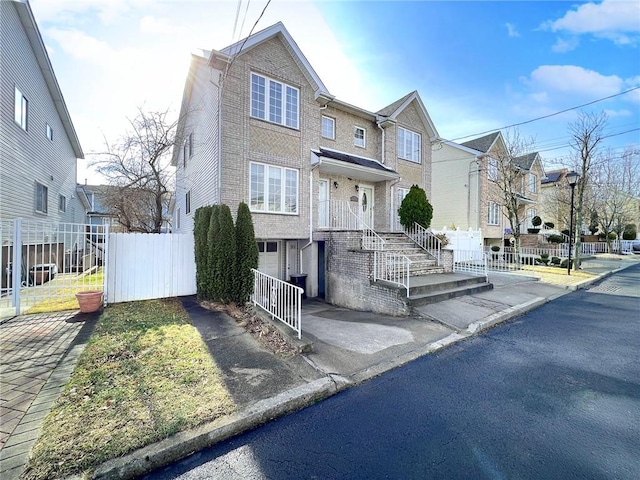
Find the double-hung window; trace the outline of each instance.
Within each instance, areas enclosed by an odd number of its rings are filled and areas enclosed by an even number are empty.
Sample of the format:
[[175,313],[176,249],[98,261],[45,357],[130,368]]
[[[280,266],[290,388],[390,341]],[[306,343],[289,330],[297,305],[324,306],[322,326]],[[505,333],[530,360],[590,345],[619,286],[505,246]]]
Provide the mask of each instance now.
[[398,127],[398,146],[397,144],[398,157],[407,160],[417,163],[421,163],[421,139],[420,134],[400,127]]
[[28,131],[28,101],[18,88],[16,86],[15,91],[15,101],[14,120],[23,130]]
[[281,125],[297,129],[299,124],[299,89],[288,85],[268,78],[258,74],[251,73],[251,116],[257,118]]
[[531,173],[529,175],[529,190],[532,194],[537,192],[537,177],[535,174]]
[[488,204],[488,211],[487,224],[490,225],[499,225],[499,206],[496,202],[489,201]]
[[188,214],[191,212],[191,192],[190,190],[186,193],[185,198],[185,213]]
[[280,167],[259,163],[251,162],[250,167],[250,206],[252,211],[261,212],[298,214],[298,171],[294,169]]
[[66,212],[67,200],[67,198],[63,195],[59,195],[59,211],[62,212]]
[[354,145],[356,146],[365,148],[366,144],[366,132],[364,128],[355,126],[357,127],[354,127]]
[[48,213],[48,188],[44,185],[40,183],[36,182],[36,211],[40,213]]
[[332,117],[322,116],[322,137],[329,139],[335,139],[335,121]]
[[47,123],[46,126],[46,137],[51,141],[53,141],[53,130],[51,126]]
[[493,158],[489,158],[487,164],[487,176],[489,180],[496,181],[498,180],[499,171],[498,166],[498,162],[497,160]]

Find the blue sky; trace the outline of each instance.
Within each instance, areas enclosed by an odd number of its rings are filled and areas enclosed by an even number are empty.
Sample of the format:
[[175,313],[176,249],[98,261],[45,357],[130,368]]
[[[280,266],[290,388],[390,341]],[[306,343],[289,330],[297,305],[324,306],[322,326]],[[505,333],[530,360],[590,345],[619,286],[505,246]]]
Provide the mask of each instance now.
[[[417,89],[442,138],[468,140],[475,134],[523,122],[617,94],[581,110],[608,113],[607,146],[619,151],[626,146],[640,147],[640,88],[624,95],[620,93],[640,86],[640,1],[612,0],[593,2],[539,1],[465,2],[409,1],[271,1],[255,31],[282,20],[331,93],[344,101],[374,111]],[[238,1],[138,0],[30,0],[85,154],[102,150],[103,139],[115,140],[140,105],[156,109],[179,108],[191,50],[198,48],[220,49],[247,35],[259,16],[267,0]],[[576,118],[577,109],[519,127],[522,136],[533,137],[549,169],[567,156],[568,126]],[[80,162],[79,180],[100,181],[85,169],[86,162]]]

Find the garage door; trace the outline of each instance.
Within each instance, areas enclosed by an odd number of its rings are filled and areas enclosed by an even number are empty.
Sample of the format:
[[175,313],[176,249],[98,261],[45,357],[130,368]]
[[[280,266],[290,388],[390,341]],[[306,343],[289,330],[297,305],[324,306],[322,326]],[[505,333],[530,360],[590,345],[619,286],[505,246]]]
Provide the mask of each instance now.
[[278,278],[280,278],[280,265],[279,242],[275,241],[258,241],[259,261],[259,265],[258,270],[268,275]]

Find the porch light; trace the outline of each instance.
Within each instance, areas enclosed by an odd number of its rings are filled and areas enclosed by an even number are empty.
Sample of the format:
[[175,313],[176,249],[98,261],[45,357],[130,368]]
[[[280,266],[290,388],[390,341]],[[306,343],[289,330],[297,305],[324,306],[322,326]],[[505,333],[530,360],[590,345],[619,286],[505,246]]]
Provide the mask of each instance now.
[[337,181],[334,181],[333,184],[334,188],[335,188],[337,189],[339,185]]
[[356,192],[360,191],[359,190],[359,185],[356,184],[355,187]]

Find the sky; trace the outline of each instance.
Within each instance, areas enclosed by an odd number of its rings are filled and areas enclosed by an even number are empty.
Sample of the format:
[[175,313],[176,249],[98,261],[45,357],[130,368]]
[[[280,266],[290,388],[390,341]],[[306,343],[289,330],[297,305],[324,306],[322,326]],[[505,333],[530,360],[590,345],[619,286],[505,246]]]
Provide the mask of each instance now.
[[605,146],[618,156],[626,148],[640,148],[640,4],[637,0],[571,1],[387,1],[181,0],[30,0],[31,5],[86,158],[78,162],[78,182],[105,183],[89,166],[93,153],[105,151],[105,140],[112,143],[124,134],[138,108],[178,113],[192,50],[199,49],[220,49],[281,20],[333,96],[370,111],[376,111],[416,89],[441,137],[461,143],[483,134],[517,124],[521,138],[533,140],[533,149],[540,152],[547,170],[568,162],[569,127],[580,112],[607,113]]

